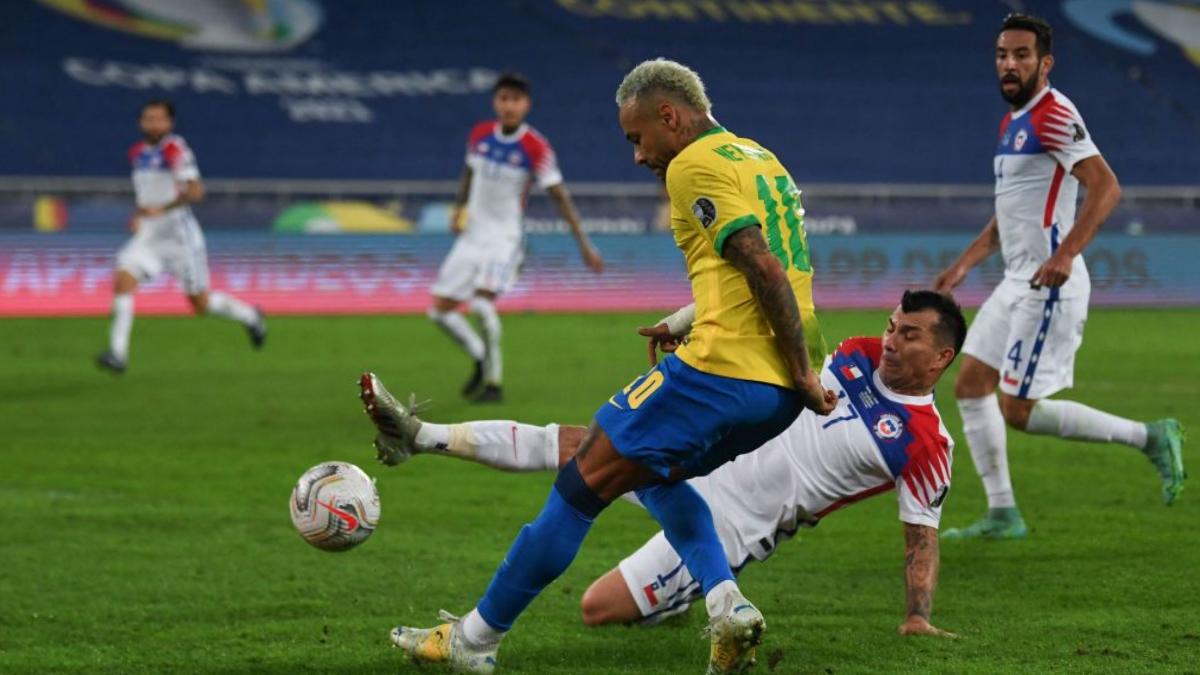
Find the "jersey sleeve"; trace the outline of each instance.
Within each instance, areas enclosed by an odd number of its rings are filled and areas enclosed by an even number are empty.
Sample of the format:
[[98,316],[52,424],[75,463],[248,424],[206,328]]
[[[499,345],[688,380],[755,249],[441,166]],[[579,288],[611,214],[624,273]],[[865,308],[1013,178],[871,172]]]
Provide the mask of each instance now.
[[678,167],[674,161],[669,167],[667,175],[667,187],[670,198],[678,213],[683,213],[685,221],[704,235],[712,244],[717,254],[722,255],[724,243],[730,235],[746,227],[760,226],[759,220],[739,188],[736,175],[731,172],[724,172],[696,162],[683,163]]
[[530,160],[532,174],[539,188],[546,189],[562,183],[564,179],[557,163],[557,158],[551,145],[544,137],[531,130],[522,139],[522,144]]
[[191,181],[200,179],[200,174],[194,155],[186,143],[179,139],[171,140],[164,148],[163,155],[166,163],[176,181],[183,182]]
[[1044,147],[1067,172],[1071,171],[1077,163],[1087,158],[1100,154],[1077,109],[1070,103],[1056,99],[1045,111],[1034,120],[1035,129]]
[[943,503],[950,488],[952,441],[939,430],[923,430],[914,430],[914,447],[909,449],[909,460],[896,480],[897,495],[899,508],[899,519],[904,523],[938,528]]
[[494,126],[493,122],[484,121],[476,124],[472,129],[468,136],[465,146],[465,161],[468,166],[472,165],[473,150],[477,145],[492,133]]
[[137,158],[142,151],[144,145],[142,141],[138,141],[130,147],[127,154],[131,167],[135,167],[137,162]]

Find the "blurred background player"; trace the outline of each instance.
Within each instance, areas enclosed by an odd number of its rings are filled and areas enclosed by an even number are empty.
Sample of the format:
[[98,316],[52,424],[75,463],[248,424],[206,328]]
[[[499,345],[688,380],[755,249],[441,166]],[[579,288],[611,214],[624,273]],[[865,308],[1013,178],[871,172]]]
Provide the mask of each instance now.
[[[428,315],[454,339],[474,361],[474,371],[462,391],[463,396],[478,402],[497,402],[502,400],[501,322],[495,306],[496,298],[514,284],[524,257],[523,210],[532,182],[547,191],[569,226],[586,264],[595,272],[603,271],[603,260],[586,235],[565,185],[549,142],[524,121],[531,107],[529,80],[518,73],[501,74],[494,86],[493,104],[497,119],[476,124],[467,141],[466,163],[451,218],[451,229],[459,236],[441,266],[431,292],[434,301]],[[483,339],[457,309],[464,301],[481,326]]]
[[[931,291],[906,291],[880,338],[866,337],[845,340],[824,364],[821,376],[825,386],[839,395],[837,408],[826,418],[806,409],[787,429],[754,452],[705,476],[689,480],[709,505],[730,566],[740,572],[749,562],[764,561],[800,527],[815,527],[827,514],[895,487],[904,530],[907,613],[899,632],[954,637],[929,623],[939,564],[937,527],[950,483],[953,443],[933,402],[933,386],[961,349],[967,328],[961,310],[950,297]],[[393,466],[418,453],[460,458],[509,472],[556,471],[573,457],[587,430],[583,427],[551,425],[537,426],[508,421],[486,421],[444,425],[425,422],[394,399],[373,375],[365,403],[384,421],[374,442],[381,462]],[[686,610],[700,595],[699,586],[661,531],[591,585],[582,598],[583,619],[589,625],[643,621],[651,624]],[[660,344],[670,352],[690,330],[689,307],[660,322],[651,347]]]
[[137,208],[132,222],[134,234],[117,255],[109,348],[95,359],[99,367],[121,374],[126,368],[134,313],[134,295],[139,283],[149,281],[165,270],[178,281],[197,315],[209,314],[237,321],[245,327],[255,348],[262,347],[267,331],[265,319],[259,310],[226,293],[209,291],[209,274],[204,236],[189,205],[201,201],[204,193],[195,156],[182,137],[173,133],[175,110],[173,102],[155,98],[142,107],[139,123],[143,138],[132,146],[129,152]]
[[[1008,469],[1005,421],[1017,430],[1069,439],[1125,444],[1143,451],[1161,475],[1163,502],[1170,505],[1183,488],[1182,429],[1174,418],[1147,424],[1115,416],[1075,402],[1045,399],[1073,385],[1074,357],[1082,341],[1091,285],[1082,253],[1121,198],[1117,179],[1097,148],[1074,104],[1047,82],[1053,64],[1051,26],[1041,18],[1014,13],[1004,20],[996,42],[996,65],[1002,96],[1013,108],[1002,120],[995,160],[995,215],[954,264],[936,277],[935,288],[946,293],[962,282],[970,270],[999,249],[1005,262],[1005,278],[981,308],[969,331],[955,391],[973,461],[987,491],[988,515],[968,527],[943,533],[945,537],[1021,538],[1028,530],[1017,508]],[[1077,218],[1074,210],[1080,183],[1087,191]]]

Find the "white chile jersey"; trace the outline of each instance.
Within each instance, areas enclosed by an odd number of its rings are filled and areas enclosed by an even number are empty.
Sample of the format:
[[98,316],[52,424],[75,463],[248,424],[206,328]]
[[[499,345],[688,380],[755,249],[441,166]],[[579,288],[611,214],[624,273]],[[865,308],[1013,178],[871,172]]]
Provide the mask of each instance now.
[[466,164],[473,171],[468,199],[465,238],[484,245],[497,240],[515,243],[522,239],[522,217],[527,196],[533,182],[544,190],[563,182],[552,147],[547,140],[530,126],[523,124],[512,134],[505,135],[496,121],[485,121],[476,125],[470,134],[467,145]]
[[721,536],[735,536],[755,558],[764,559],[771,553],[780,537],[791,537],[799,526],[813,526],[828,513],[895,487],[901,522],[938,528],[942,504],[949,490],[953,443],[933,402],[933,396],[907,396],[893,392],[883,384],[877,371],[882,353],[882,339],[862,337],[845,340],[826,361],[820,377],[824,386],[840,395],[836,409],[824,418],[806,409],[787,430],[754,452],[744,454],[706,477],[689,481],[705,496],[719,522]]
[[[1021,109],[1006,114],[1000,125],[998,146],[994,160],[995,188],[995,211],[1007,277],[1028,287],[1028,282],[1073,228],[1079,181],[1070,174],[1079,161],[1100,154],[1077,109],[1062,93],[1047,86]],[[1055,293],[1046,288],[1030,295],[1068,297],[1087,294],[1091,287],[1083,256],[1076,256],[1069,281]]]
[[175,200],[179,192],[179,184],[201,178],[194,155],[182,137],[174,134],[168,134],[156,144],[152,145],[143,140],[134,144],[129,151],[136,204],[140,207],[162,207]]

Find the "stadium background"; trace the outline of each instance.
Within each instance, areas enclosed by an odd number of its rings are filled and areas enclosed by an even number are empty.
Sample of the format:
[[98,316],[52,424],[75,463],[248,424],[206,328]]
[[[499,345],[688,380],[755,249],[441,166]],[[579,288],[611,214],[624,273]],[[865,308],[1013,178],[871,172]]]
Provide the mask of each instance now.
[[[1000,17],[1017,6],[1046,15],[1057,28],[1055,84],[1074,98],[1126,193],[1087,255],[1096,289],[1072,399],[1143,420],[1170,414],[1197,428],[1200,227],[1200,3],[1163,1],[539,0],[369,2],[365,0],[29,0],[0,3],[0,367],[0,509],[9,528],[0,545],[0,673],[410,672],[386,646],[386,627],[470,607],[515,531],[541,505],[552,475],[502,476],[473,465],[422,457],[390,472],[375,465],[352,380],[364,368],[376,369],[397,390],[433,398],[435,421],[487,416],[539,423],[580,421],[645,365],[644,344],[631,330],[688,299],[680,256],[661,227],[661,189],[632,159],[616,125],[612,93],[623,72],[641,59],[666,54],[694,65],[707,79],[721,123],[778,151],[803,188],[822,324],[828,339],[877,332],[901,285],[924,285],[981,227],[991,211],[991,158],[1003,105],[995,83],[991,43]],[[1138,453],[1010,433],[1013,480],[1032,532],[1014,545],[944,544],[934,623],[965,635],[955,643],[897,638],[904,607],[901,533],[890,497],[867,500],[799,535],[765,565],[750,566],[741,582],[771,621],[759,673],[1196,672],[1200,502],[1193,486],[1172,509],[1159,507],[1156,480]],[[454,346],[420,314],[432,275],[451,241],[445,221],[470,125],[489,116],[491,77],[508,67],[526,71],[536,86],[532,122],[551,138],[582,215],[610,266],[601,277],[586,273],[550,204],[536,193],[529,204],[530,258],[519,288],[505,297],[506,403],[485,410],[458,399],[466,365]],[[272,313],[268,347],[253,353],[231,323],[183,318],[186,308],[172,280],[141,289],[130,370],[120,380],[96,372],[89,358],[104,346],[114,252],[128,234],[131,198],[126,156],[142,101],[165,94],[180,103],[179,130],[195,148],[210,196],[195,209],[207,234],[215,282]],[[704,666],[703,611],[656,630],[586,630],[578,620],[579,593],[656,529],[641,510],[618,503],[600,520],[572,569],[543,596],[506,643],[501,666],[507,673],[696,673]],[[343,556],[312,550],[293,533],[282,502],[301,470],[332,458],[356,462],[378,477],[384,521],[369,543]],[[945,525],[962,526],[985,508],[947,381],[936,392],[948,428],[960,443]],[[972,275],[960,297],[974,306],[1001,273],[996,258]]]
[[[196,150],[210,196],[195,209],[209,239],[214,285],[247,297],[270,313],[415,312],[425,308],[425,292],[450,241],[446,234],[449,199],[461,167],[465,135],[473,123],[490,115],[489,88],[496,71],[519,68],[535,82],[535,104],[530,120],[551,139],[586,224],[611,263],[609,274],[588,275],[559,236],[565,227],[542,194],[531,197],[529,258],[522,282],[500,305],[507,310],[634,310],[676,307],[688,298],[680,259],[662,229],[662,195],[649,173],[635,166],[616,125],[612,93],[623,72],[643,58],[667,54],[690,64],[706,77],[720,122],[769,146],[785,160],[803,190],[822,307],[877,307],[892,302],[886,289],[926,283],[985,222],[990,212],[991,156],[1003,103],[997,94],[988,45],[1010,3],[590,0],[437,3],[318,2],[306,0],[253,3],[46,0],[6,5],[0,88],[0,314],[106,314],[112,256],[127,232],[130,199],[125,150],[136,137],[135,112],[148,96],[169,96],[179,104],[178,129]],[[1194,2],[1025,2],[1056,25],[1054,83],[1073,97],[1125,189],[1125,199],[1088,252],[1098,305],[1193,305],[1200,302],[1200,280],[1190,268],[1200,204],[1200,38]],[[187,306],[166,278],[142,290],[138,312],[184,313]],[[995,258],[960,291],[966,303],[977,304],[1001,273]]]

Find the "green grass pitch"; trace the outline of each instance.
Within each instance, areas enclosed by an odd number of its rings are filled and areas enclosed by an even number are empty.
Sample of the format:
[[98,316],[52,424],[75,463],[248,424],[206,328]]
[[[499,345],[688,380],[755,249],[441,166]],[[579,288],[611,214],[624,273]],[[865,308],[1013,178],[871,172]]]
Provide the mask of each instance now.
[[[374,368],[396,392],[412,390],[435,400],[429,419],[514,418],[530,422],[586,422],[600,403],[644,369],[645,347],[632,328],[654,317],[631,315],[529,316],[506,316],[507,404],[485,408],[467,406],[455,395],[468,368],[447,339],[420,317],[277,318],[266,350],[254,353],[238,326],[206,319],[139,319],[135,326],[132,366],[120,380],[96,371],[89,360],[107,336],[105,320],[0,320],[0,672],[112,673],[393,673],[418,671],[387,645],[387,630],[396,623],[432,624],[440,607],[462,613],[475,603],[518,528],[540,509],[552,476],[503,474],[445,458],[420,457],[394,470],[374,464],[370,425],[356,398],[356,375]],[[1196,479],[1174,508],[1160,506],[1158,479],[1142,455],[1123,447],[1076,444],[1010,433],[1014,486],[1032,532],[1023,543],[945,542],[933,621],[964,636],[956,642],[896,635],[904,610],[902,535],[892,492],[851,507],[783,545],[775,557],[742,573],[742,588],[764,611],[769,627],[757,671],[762,673],[1031,672],[1199,672],[1200,657],[1200,442],[1185,451]],[[647,514],[622,501],[600,518],[572,569],[533,604],[499,652],[504,673],[701,673],[708,656],[700,608],[662,627],[586,629],[578,618],[578,599],[588,584],[657,530]],[[1092,313],[1070,397],[1124,415],[1146,419],[1170,414],[1200,433],[1199,311],[1096,311]],[[377,477],[384,511],[379,531],[358,550],[333,555],[311,548],[292,531],[285,503],[301,471],[327,458],[355,462]],[[948,378],[937,396],[948,427],[959,444],[943,525],[962,525],[983,512],[983,493],[964,444]],[[821,316],[829,343],[854,334],[878,334],[886,312],[825,313]]]

